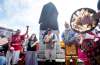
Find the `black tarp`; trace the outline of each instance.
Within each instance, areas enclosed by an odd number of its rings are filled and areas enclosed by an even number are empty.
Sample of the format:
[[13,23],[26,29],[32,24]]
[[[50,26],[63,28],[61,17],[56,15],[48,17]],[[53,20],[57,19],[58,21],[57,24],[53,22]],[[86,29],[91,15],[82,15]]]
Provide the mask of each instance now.
[[97,7],[98,10],[100,10],[100,0],[98,0]]
[[40,26],[40,30],[47,30],[49,28],[53,30],[58,30],[58,21],[57,23],[58,12],[54,4],[50,2],[46,4],[43,6],[43,7],[40,18],[39,22]]

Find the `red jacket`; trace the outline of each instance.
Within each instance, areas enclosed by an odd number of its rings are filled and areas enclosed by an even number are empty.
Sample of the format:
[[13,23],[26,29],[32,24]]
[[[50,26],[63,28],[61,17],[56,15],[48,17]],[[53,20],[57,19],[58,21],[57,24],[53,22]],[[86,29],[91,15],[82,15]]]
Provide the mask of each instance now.
[[25,35],[13,35],[12,38],[11,43],[11,47],[15,48],[13,49],[16,50],[21,50],[22,46],[21,46],[24,39]]

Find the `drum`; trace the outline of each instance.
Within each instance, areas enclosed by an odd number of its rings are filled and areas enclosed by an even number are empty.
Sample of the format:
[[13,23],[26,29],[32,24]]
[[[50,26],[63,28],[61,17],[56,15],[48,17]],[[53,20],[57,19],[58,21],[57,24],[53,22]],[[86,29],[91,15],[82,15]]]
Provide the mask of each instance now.
[[88,8],[81,8],[77,10],[72,14],[70,22],[71,28],[75,31],[79,33],[85,33],[90,31],[94,29],[97,25],[99,20],[97,19],[95,19],[96,11],[92,9]]

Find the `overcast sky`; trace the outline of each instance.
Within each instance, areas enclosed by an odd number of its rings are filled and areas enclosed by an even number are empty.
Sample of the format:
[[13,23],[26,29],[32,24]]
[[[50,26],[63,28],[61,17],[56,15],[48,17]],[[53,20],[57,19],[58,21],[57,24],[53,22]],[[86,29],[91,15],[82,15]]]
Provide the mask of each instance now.
[[30,34],[34,32],[35,33],[36,33],[38,37],[39,33],[39,24],[38,24],[42,8],[44,7],[42,6],[49,2],[52,2],[56,7],[59,13],[58,16],[58,24],[59,22],[58,26],[59,24],[60,34],[61,34],[64,29],[64,25],[63,27],[65,21],[68,22],[70,22],[70,18],[72,13],[76,10],[80,8],[86,7],[91,8],[97,11],[97,1],[99,0],[0,0],[0,26],[5,27],[16,30],[17,29],[21,29],[22,33],[24,33],[26,25],[29,25],[30,26],[30,30],[29,32]]

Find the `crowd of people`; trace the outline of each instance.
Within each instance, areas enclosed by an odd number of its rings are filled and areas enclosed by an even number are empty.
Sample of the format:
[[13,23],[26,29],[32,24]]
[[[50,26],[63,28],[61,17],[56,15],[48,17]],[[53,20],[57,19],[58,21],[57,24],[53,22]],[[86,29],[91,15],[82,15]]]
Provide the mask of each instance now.
[[[2,34],[0,36],[0,65],[18,65],[18,64],[21,59],[20,60],[20,55],[24,53],[25,56],[23,57],[24,61],[23,59],[25,65],[38,65],[37,56],[37,52],[36,52],[39,48],[39,42],[37,38],[35,33],[33,33],[29,38],[28,31],[28,27],[27,25],[27,29],[25,33],[26,34],[20,35],[21,31],[18,29],[15,33],[11,33],[13,34],[8,38]],[[49,58],[50,59],[54,61],[55,60],[55,56],[56,52],[54,51],[56,39],[55,37],[56,37],[50,28],[47,29],[49,30],[46,30],[43,36],[44,36],[43,39],[45,46],[46,50],[45,51],[45,56],[48,62]]]
[[[24,61],[25,61],[25,65],[38,65],[37,56],[37,52],[35,51],[37,51],[39,42],[36,36],[37,35],[33,33],[29,38],[28,33],[28,26],[27,29],[25,33],[26,34],[20,35],[20,32],[22,31],[18,30],[14,33],[13,33],[11,37],[7,38],[5,37],[7,36],[1,35],[0,36],[0,65],[18,65],[18,63],[20,59],[20,54],[25,52]],[[80,46],[83,42],[83,40],[87,38],[91,39],[90,38],[95,40],[97,39],[95,39],[97,35],[98,37],[99,32],[96,30],[95,29],[96,33],[92,32],[89,32],[85,34],[75,33],[77,32],[73,31],[67,22],[65,22],[65,30],[62,35],[62,39],[67,46],[71,47],[71,46],[73,43],[73,41],[75,45]],[[48,30],[45,31],[43,37],[43,41],[45,45],[45,54],[46,62],[51,61],[53,62],[55,59],[56,54],[55,50],[56,52],[55,48],[55,44],[57,41],[56,36],[49,27]],[[69,55],[70,54],[72,54],[74,53],[70,51]],[[25,48],[24,46],[26,45],[27,47]],[[67,63],[70,63],[70,60],[68,60],[69,62]],[[27,42],[24,41],[28,40],[27,41]],[[81,58],[80,55],[79,57]]]
[[[19,30],[18,29],[15,33],[11,33],[13,34],[8,38],[6,38],[6,36],[2,34],[0,34],[0,65],[18,65],[20,58],[20,54],[23,53],[26,55],[24,57],[25,65],[38,65],[37,57],[37,53],[36,51],[38,50],[39,46],[38,47],[39,43],[39,42],[37,38],[35,33],[33,33],[29,38],[28,33],[28,27],[29,29],[28,25],[25,33],[26,34],[20,35],[21,31]],[[72,47],[70,46],[73,46],[73,44],[77,45],[78,48],[80,48],[76,50],[80,51],[81,48],[84,52],[85,51],[87,50],[84,48],[79,47],[83,45],[82,44],[85,38],[86,39],[93,39],[94,42],[95,40],[95,42],[99,40],[100,40],[100,31],[96,30],[96,29],[93,31],[88,32],[84,34],[80,33],[77,33],[71,29],[71,28],[67,22],[65,22],[65,30],[62,35],[62,39],[64,42],[66,46],[64,46],[69,48],[65,49],[65,50],[69,50],[67,49]],[[49,29],[45,31],[43,37],[43,41],[45,45],[45,54],[46,62],[51,61],[53,62],[55,59],[56,54],[55,49],[55,44],[57,41],[55,33],[52,32],[52,29],[48,28]],[[83,60],[85,65],[90,65],[89,61],[87,60],[86,62],[81,55],[80,57],[81,52],[80,54],[79,52],[78,57]],[[77,58],[75,58],[72,56],[70,56],[74,58],[75,62],[73,65],[77,65],[75,63],[77,62]],[[67,59],[67,65],[69,65],[70,61],[70,59]],[[68,52],[69,55],[73,55],[74,51],[72,53],[72,49],[69,54]],[[88,57],[84,54],[83,54],[86,59]],[[98,4],[98,9],[100,9],[100,7]],[[100,25],[98,25],[98,26],[100,30]],[[99,17],[100,19],[100,16]]]
[[25,65],[38,65],[37,62],[37,60],[35,60],[36,56],[35,50],[36,52],[36,46],[38,42],[38,41],[35,34],[33,33],[29,38],[28,35],[28,27],[27,25],[27,29],[25,34],[21,35],[20,36],[20,32],[22,31],[18,30],[14,33],[8,38],[5,37],[7,36],[1,35],[0,36],[0,65],[17,65],[20,59],[18,58],[20,58],[20,54],[23,53],[24,49],[23,46],[26,36],[28,40],[27,41],[27,51],[25,53]]
[[[37,51],[39,47],[39,42],[37,38],[35,33],[33,33],[29,38],[28,31],[28,27],[29,29],[28,25],[25,33],[26,34],[20,35],[21,31],[19,29],[8,38],[6,38],[6,36],[2,34],[0,34],[0,65],[18,65],[19,61],[20,61],[20,57],[21,53],[24,53],[25,56],[23,58],[24,64],[27,65],[38,65],[37,57],[37,53],[36,51]],[[82,54],[77,52],[81,52],[81,48],[83,51],[87,51],[86,50],[84,47],[83,49],[79,46],[82,46],[82,44],[84,41],[84,39],[93,39],[94,42],[95,40],[95,42],[99,40],[99,38],[98,38],[100,34],[98,30],[96,29],[95,29],[92,31],[88,32],[84,34],[80,33],[77,33],[73,30],[72,29],[68,23],[66,21],[65,23],[65,31],[63,32],[61,37],[65,44],[65,47],[68,49],[65,49],[65,52],[69,55],[71,55],[71,59],[73,57],[74,61],[75,61],[74,65],[78,65],[76,64],[75,64],[77,61],[78,57],[82,60],[83,60],[85,65],[89,65],[90,64],[88,60],[87,61],[83,59],[86,58],[85,59],[87,58],[88,59],[86,55],[86,53],[85,55],[82,51],[83,56],[80,55]],[[43,42],[45,46],[45,54],[46,62],[55,62],[56,56],[56,51],[55,53],[56,49],[55,49],[56,47],[57,37],[55,33],[53,33],[52,29],[49,28],[44,32],[43,37]],[[66,61],[67,65],[69,65],[70,61],[71,60],[67,58],[67,63]],[[76,47],[77,45],[78,49],[74,48],[75,51],[74,52],[72,48],[71,50],[72,47]],[[76,55],[78,55],[76,59],[74,56],[75,56],[74,53],[79,53]],[[100,30],[100,26],[98,23],[98,27]],[[69,50],[70,48],[70,52],[68,51],[67,53],[66,51]],[[84,55],[84,58],[83,57]]]

